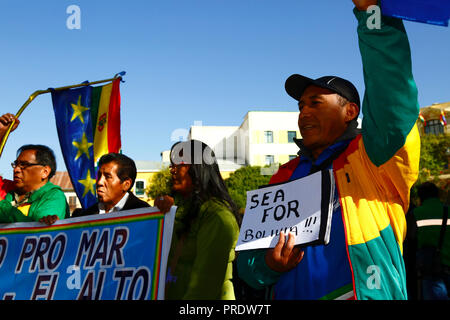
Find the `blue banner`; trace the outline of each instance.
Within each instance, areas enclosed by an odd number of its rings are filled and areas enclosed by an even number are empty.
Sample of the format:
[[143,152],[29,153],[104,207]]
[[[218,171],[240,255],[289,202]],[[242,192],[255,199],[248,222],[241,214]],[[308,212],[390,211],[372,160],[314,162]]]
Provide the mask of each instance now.
[[448,21],[450,18],[450,0],[381,0],[381,7],[383,15],[391,16],[403,19],[437,25],[448,26]]
[[4,300],[134,300],[164,299],[165,271],[172,233],[174,216],[176,208],[174,206],[171,211],[165,215],[160,213],[156,208],[146,208],[123,211],[115,213],[68,219],[59,221],[52,226],[46,226],[40,223],[19,223],[4,225],[0,229],[0,298]]

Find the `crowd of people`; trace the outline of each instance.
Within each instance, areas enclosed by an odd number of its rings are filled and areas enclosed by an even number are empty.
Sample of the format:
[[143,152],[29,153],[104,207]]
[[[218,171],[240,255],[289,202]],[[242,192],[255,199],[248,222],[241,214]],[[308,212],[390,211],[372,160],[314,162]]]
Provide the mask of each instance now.
[[[367,299],[408,299],[407,276],[403,255],[407,226],[406,213],[413,214],[417,229],[418,251],[417,258],[422,299],[448,299],[450,254],[446,207],[438,200],[435,187],[425,184],[420,189],[421,206],[412,210],[410,206],[410,189],[418,177],[420,140],[416,122],[419,112],[416,86],[412,75],[411,56],[408,39],[401,20],[383,16],[380,29],[367,28],[367,7],[378,4],[376,0],[354,0],[354,13],[358,22],[357,30],[364,72],[365,92],[362,102],[355,86],[348,80],[335,76],[325,76],[315,79],[295,74],[285,81],[286,93],[298,102],[299,113],[298,124],[302,139],[295,140],[300,150],[297,157],[282,166],[270,180],[271,184],[293,181],[322,170],[333,170],[336,191],[330,205],[333,209],[329,244],[301,248],[295,245],[294,234],[281,233],[275,248],[242,251],[237,254],[234,250],[239,235],[240,215],[224,184],[213,150],[201,141],[191,140],[174,144],[170,152],[172,184],[172,194],[158,196],[154,204],[163,212],[167,212],[174,203],[178,206],[169,256],[165,295],[167,299],[227,299],[260,297],[259,293],[264,291],[264,298],[309,300],[322,299],[362,300]],[[69,217],[67,204],[62,190],[49,181],[56,169],[55,155],[47,146],[27,145],[20,148],[13,164],[13,181],[0,179],[0,223],[38,221],[51,225],[57,220]],[[98,203],[92,207],[72,213],[73,217],[100,214],[150,206],[130,193],[137,175],[134,160],[122,154],[109,153],[100,158],[96,186]],[[0,139],[14,120],[13,131],[19,123],[11,113],[0,116]],[[361,130],[357,129],[357,119],[362,109],[364,116]],[[243,285],[235,292],[237,277]],[[323,190],[316,190],[319,196]]]

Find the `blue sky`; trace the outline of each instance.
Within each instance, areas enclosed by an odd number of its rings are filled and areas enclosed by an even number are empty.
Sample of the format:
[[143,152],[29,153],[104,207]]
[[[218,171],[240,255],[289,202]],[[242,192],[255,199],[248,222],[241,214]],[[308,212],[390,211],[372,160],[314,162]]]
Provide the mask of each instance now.
[[[351,0],[329,0],[317,1],[295,0],[133,0],[126,1],[110,0],[42,0],[38,1],[2,0],[0,4],[1,77],[0,84],[2,96],[1,113],[16,113],[31,93],[37,90],[108,78],[123,70],[128,72],[121,87],[122,105],[122,151],[136,160],[160,161],[160,152],[170,148],[172,131],[182,128],[187,129],[196,121],[202,121],[203,125],[239,125],[247,111],[254,110],[296,111],[296,103],[284,92],[284,81],[290,74],[299,73],[312,77],[334,74],[352,80],[362,97],[364,90],[361,61],[357,44],[356,25]],[[413,73],[419,89],[419,102],[421,106],[450,101],[450,28],[405,22],[411,45],[413,62]],[[11,179],[12,170],[9,164],[14,159],[17,148],[26,143],[40,143],[48,145],[55,150],[59,170],[65,169],[59,145],[50,94],[38,97],[20,117],[21,125],[10,137],[0,160],[0,173]],[[65,26],[69,15],[65,12],[69,5],[78,5],[81,10],[81,30],[70,30]]]

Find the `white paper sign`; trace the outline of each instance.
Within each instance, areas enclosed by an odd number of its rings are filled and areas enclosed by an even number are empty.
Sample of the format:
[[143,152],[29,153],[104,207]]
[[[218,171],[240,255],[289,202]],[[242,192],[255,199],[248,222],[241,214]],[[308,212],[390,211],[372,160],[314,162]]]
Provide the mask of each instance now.
[[246,208],[237,244],[235,251],[252,249],[273,248],[278,241],[280,232],[284,231],[286,235],[291,231],[295,236],[295,245],[303,245],[319,243],[328,244],[330,229],[334,195],[334,186],[333,175],[331,171],[324,171],[315,173],[304,178],[281,184],[273,185],[247,192],[247,199]]

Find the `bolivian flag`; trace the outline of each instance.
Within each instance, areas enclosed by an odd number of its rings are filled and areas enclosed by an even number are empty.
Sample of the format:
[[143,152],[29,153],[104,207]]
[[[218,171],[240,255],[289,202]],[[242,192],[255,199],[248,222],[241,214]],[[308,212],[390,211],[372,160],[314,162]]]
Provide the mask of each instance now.
[[94,144],[94,161],[96,165],[101,156],[110,152],[119,152],[121,148],[120,125],[120,93],[119,89],[120,83],[120,79],[118,79],[113,82],[104,86],[94,87],[92,90],[92,104],[91,109],[92,119],[95,119],[95,127],[93,127]]
[[445,115],[444,110],[442,110],[440,116],[440,124],[441,122],[442,126],[446,126],[447,124],[446,118]]
[[88,86],[60,91],[52,91],[52,98],[59,140],[66,166],[74,188],[83,208],[87,208],[97,202],[95,185],[98,160],[101,156],[110,152],[119,152],[121,148],[120,127],[120,92],[119,88],[121,79],[119,78],[103,86],[92,87]]
[[424,128],[426,125],[426,121],[424,117],[420,112],[419,114],[419,119],[423,124]]

